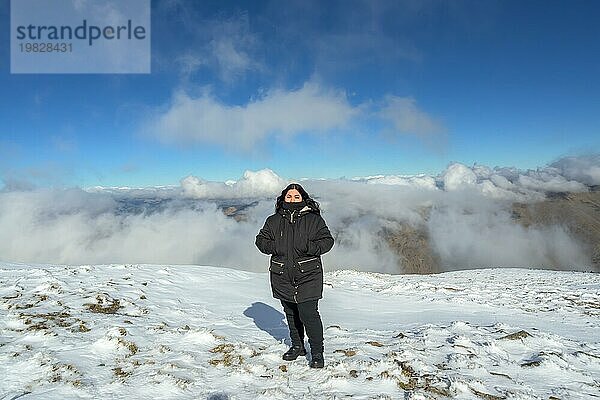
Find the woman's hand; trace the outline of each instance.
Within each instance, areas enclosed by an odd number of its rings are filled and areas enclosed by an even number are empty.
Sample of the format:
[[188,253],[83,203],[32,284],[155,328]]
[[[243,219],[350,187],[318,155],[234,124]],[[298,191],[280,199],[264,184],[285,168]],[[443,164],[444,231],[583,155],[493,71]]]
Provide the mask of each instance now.
[[319,256],[326,253],[332,249],[334,242],[334,240],[329,229],[326,224],[323,218],[319,215],[319,220],[316,232],[309,240],[308,243],[307,253],[310,255]]
[[275,247],[277,243],[268,223],[268,218],[264,225],[260,230],[255,239],[255,244],[262,253],[267,254],[274,254],[276,250]]
[[307,249],[307,253],[310,255],[317,256],[321,255],[321,251],[317,243],[309,239]]

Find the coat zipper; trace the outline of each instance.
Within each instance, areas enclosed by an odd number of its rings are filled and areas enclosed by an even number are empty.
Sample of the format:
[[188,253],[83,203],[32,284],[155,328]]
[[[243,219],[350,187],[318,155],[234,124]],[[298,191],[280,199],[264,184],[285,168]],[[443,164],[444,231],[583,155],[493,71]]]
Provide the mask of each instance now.
[[[274,263],[275,263],[281,266],[285,265],[284,264],[284,263],[273,260],[270,261]],[[283,271],[279,272],[276,272],[281,275],[282,273],[283,275]],[[270,267],[269,270],[271,270],[272,271]],[[273,272],[275,272],[274,270]]]
[[307,260],[298,261],[298,264],[302,264],[304,262],[315,260],[320,257],[312,257],[314,258],[310,258]]
[[[300,264],[306,262],[314,260],[320,258],[318,257],[313,257],[313,258],[305,260],[299,261],[296,262],[299,264],[300,267]],[[301,267],[300,270],[301,272],[305,272],[304,271]]]
[[298,263],[299,264],[310,261],[317,259],[319,258],[317,257],[313,257],[313,258],[305,260],[299,261],[297,261]]
[[[295,291],[293,298],[294,296],[294,300],[297,304],[298,303],[297,296],[297,286],[294,287]],[[296,210],[293,210],[290,215],[290,222],[293,223],[294,214]],[[292,232],[294,231],[292,228]],[[293,236],[292,239],[293,241]]]

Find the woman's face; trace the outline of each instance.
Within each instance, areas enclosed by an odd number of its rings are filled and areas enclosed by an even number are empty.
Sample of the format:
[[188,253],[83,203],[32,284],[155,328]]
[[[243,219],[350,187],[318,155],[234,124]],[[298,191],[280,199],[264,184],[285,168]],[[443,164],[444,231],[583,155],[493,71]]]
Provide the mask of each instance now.
[[302,201],[302,197],[299,191],[295,189],[292,189],[288,190],[285,197],[285,201],[288,202],[300,202]]

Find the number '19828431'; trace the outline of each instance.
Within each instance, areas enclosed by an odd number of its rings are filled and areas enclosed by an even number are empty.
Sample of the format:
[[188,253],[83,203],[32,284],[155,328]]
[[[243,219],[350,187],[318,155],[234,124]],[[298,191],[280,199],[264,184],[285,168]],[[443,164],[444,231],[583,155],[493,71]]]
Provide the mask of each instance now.
[[41,53],[62,52],[60,53],[72,52],[72,43],[35,43],[27,42],[25,43],[19,43],[21,53],[22,52],[30,53],[32,52],[37,53]]

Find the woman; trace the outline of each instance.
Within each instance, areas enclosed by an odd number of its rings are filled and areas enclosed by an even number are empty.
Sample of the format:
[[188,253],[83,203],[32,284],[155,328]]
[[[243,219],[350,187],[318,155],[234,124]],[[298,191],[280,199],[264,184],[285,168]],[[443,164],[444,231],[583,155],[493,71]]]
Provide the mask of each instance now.
[[284,360],[291,361],[306,353],[304,346],[304,330],[306,329],[311,352],[310,368],[324,368],[323,349],[323,326],[318,310],[318,300],[322,298],[323,286],[323,272],[321,256],[332,248],[334,240],[324,220],[320,214],[319,204],[309,196],[300,184],[292,183],[286,187],[276,201],[275,213],[267,218],[263,227],[256,237],[255,244],[262,253],[271,255],[270,264],[270,279],[273,297],[281,300],[288,324],[292,346],[283,356]]

